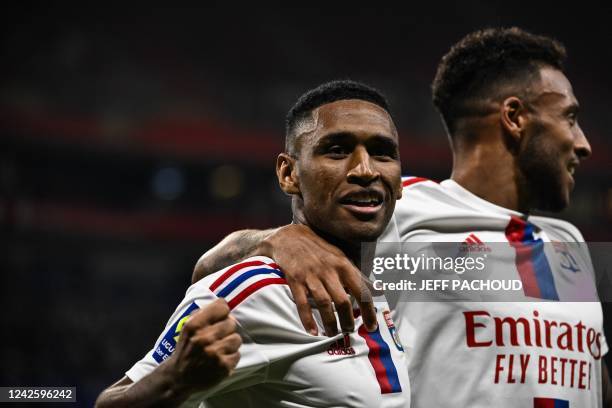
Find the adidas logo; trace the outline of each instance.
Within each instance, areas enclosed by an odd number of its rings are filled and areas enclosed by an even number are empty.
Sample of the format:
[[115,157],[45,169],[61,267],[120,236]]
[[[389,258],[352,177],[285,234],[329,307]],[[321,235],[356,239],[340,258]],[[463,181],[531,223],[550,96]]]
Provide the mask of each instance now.
[[470,233],[466,239],[462,242],[461,247],[461,252],[492,252],[491,248],[480,240],[474,233]]
[[344,334],[343,338],[338,340],[330,345],[327,350],[327,354],[332,355],[352,355],[357,354],[351,344],[350,338],[349,334]]

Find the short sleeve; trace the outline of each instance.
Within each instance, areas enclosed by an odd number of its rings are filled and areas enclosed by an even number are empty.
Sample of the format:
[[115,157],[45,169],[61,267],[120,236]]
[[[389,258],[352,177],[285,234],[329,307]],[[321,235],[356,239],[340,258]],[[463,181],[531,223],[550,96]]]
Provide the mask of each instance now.
[[[158,338],[154,346],[145,356],[126,372],[126,376],[135,383],[154,371],[157,367],[174,353],[182,329],[191,314],[200,309],[204,308],[217,299],[216,295],[208,289],[208,280],[204,279],[191,286],[187,291],[185,296],[168,321],[163,331]],[[199,398],[204,398],[229,387],[233,389],[241,387],[241,382],[249,385],[254,382],[263,381],[267,364],[267,360],[263,354],[259,353],[256,347],[238,321],[238,330],[243,340],[243,345],[240,349],[241,357],[237,367],[231,375],[219,384],[203,393],[198,393]]]

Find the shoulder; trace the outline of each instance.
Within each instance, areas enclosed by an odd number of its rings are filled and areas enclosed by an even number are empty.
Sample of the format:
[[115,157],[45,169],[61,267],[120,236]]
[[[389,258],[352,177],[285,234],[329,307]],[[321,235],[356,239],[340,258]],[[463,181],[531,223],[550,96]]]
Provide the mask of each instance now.
[[404,176],[402,179],[402,197],[397,201],[396,208],[401,211],[403,207],[417,208],[425,203],[437,200],[437,196],[444,193],[440,185],[434,181],[423,177],[411,176]]
[[567,221],[551,217],[537,216],[530,216],[528,220],[543,230],[552,235],[556,239],[567,242],[584,242],[584,239],[577,227]]
[[216,297],[223,298],[227,301],[230,309],[234,309],[248,299],[259,293],[265,293],[264,288],[276,285],[286,285],[285,276],[276,263],[271,258],[260,256],[256,256],[244,260],[221,270],[206,277],[194,285],[204,287],[213,293]]
[[404,190],[414,191],[413,190],[419,191],[424,188],[438,188],[440,187],[438,183],[430,179],[422,177],[416,176],[402,176],[402,186]]
[[426,178],[425,177],[402,177],[402,198],[397,201],[394,216],[398,227],[400,231],[406,231],[420,226],[433,220],[438,220],[443,218],[447,218],[449,214],[455,213],[461,206],[460,200],[452,195],[450,191],[441,184],[437,182]]
[[297,338],[301,339],[308,336],[301,323],[297,309],[283,273],[274,260],[266,257],[256,256],[226,268],[200,281],[211,292],[217,297],[225,299],[233,315],[241,326],[253,340],[261,339],[285,341],[289,338]]
[[449,191],[441,183],[427,178],[415,176],[402,176],[402,197],[398,202],[398,204],[411,204],[413,205],[419,202],[444,201],[449,197]]

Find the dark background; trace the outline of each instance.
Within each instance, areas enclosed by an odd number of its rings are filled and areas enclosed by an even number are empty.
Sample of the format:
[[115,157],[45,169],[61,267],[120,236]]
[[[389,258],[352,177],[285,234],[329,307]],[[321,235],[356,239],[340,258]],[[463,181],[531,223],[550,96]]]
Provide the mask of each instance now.
[[388,95],[401,137],[403,172],[443,180],[451,170],[450,150],[441,123],[430,102],[430,84],[440,57],[467,32],[488,26],[517,25],[538,33],[552,35],[566,44],[569,54],[568,73],[582,106],[580,122],[593,147],[594,156],[580,167],[571,207],[559,216],[576,224],[589,241],[610,241],[612,222],[612,143],[608,137],[612,60],[610,8],[582,2],[569,4],[499,3],[483,2],[404,4],[404,10],[389,7],[356,9],[350,5],[293,8],[244,8],[237,2],[224,7],[193,8],[98,6],[3,7],[0,66],[0,266],[3,276],[0,292],[3,326],[0,385],[76,385],[80,405],[91,405],[101,389],[115,380],[149,349],[189,283],[193,266],[200,255],[233,229],[270,227],[290,222],[289,200],[278,190],[273,172],[275,157],[282,147],[284,115],[303,91],[330,79],[351,78],[375,85]]

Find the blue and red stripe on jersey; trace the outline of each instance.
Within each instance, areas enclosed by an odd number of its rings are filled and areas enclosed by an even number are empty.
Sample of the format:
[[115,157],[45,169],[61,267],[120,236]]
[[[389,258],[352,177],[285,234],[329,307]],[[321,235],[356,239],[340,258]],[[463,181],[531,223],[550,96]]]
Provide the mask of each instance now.
[[381,394],[396,393],[402,391],[399,378],[391,356],[389,347],[382,337],[379,328],[373,332],[368,332],[364,325],[361,325],[358,330],[358,334],[365,340],[369,350],[368,357],[371,364],[375,372],[376,378],[381,390]]
[[505,230],[505,234],[509,242],[516,249],[516,254],[515,263],[520,277],[523,284],[523,290],[526,296],[530,297],[554,300],[559,300],[552,272],[544,251],[544,241],[540,238],[536,239],[534,235],[535,229],[534,225],[513,215]]
[[556,399],[550,398],[534,398],[534,403],[533,408],[569,408],[569,401],[565,400]]
[[[228,299],[228,306],[232,309],[256,291],[266,286],[274,284],[285,284],[287,283],[282,272],[277,264],[256,260],[239,263],[233,266],[227,270],[209,286],[209,289],[219,297]],[[243,283],[253,277],[259,277],[254,282],[238,291],[236,289]],[[220,288],[227,280],[227,285]],[[260,266],[260,268],[249,268]]]

